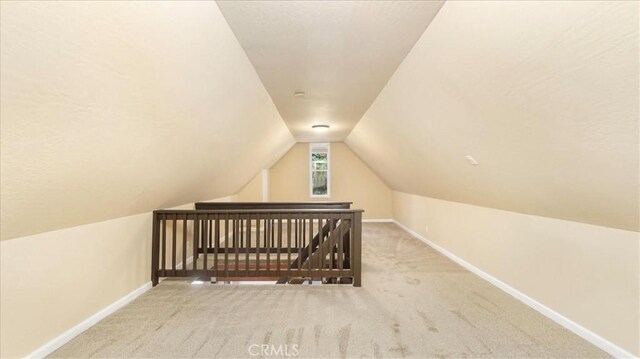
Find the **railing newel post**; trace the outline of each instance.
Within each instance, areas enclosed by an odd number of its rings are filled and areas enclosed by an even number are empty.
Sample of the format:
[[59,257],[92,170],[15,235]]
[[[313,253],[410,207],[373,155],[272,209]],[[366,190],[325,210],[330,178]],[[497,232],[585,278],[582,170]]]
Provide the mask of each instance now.
[[353,242],[351,250],[351,269],[353,273],[353,287],[361,287],[361,277],[362,233],[362,211],[358,211],[353,213],[352,230],[352,234],[351,238]]
[[151,280],[154,287],[158,284],[159,280],[158,274],[159,266],[159,214],[154,211],[152,215],[153,216],[152,223],[152,242],[151,275]]

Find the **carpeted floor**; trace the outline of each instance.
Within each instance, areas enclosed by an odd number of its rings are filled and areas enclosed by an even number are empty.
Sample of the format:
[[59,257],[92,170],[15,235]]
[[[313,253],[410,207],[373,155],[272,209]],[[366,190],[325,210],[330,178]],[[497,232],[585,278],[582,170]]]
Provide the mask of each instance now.
[[194,285],[186,281],[164,281],[127,306],[97,324],[55,352],[51,357],[208,357],[225,358],[278,357],[297,356],[303,358],[344,358],[348,357],[391,358],[412,357],[417,358],[520,357],[589,358],[609,357],[607,354],[461,267],[391,223],[372,223],[363,225],[363,287],[357,288],[347,285],[319,285],[315,286],[287,285]]

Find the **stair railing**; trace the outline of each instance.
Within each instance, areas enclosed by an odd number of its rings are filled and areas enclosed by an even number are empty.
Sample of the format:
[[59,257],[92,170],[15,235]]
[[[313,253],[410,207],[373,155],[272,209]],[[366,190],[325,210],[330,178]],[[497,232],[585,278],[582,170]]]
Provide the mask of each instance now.
[[270,209],[264,204],[262,209],[156,210],[153,215],[151,278],[154,286],[164,277],[191,278],[196,277],[206,281],[256,279],[272,279],[280,284],[296,280],[321,280],[332,283],[336,282],[351,283],[355,286],[361,286],[362,210],[346,209]]

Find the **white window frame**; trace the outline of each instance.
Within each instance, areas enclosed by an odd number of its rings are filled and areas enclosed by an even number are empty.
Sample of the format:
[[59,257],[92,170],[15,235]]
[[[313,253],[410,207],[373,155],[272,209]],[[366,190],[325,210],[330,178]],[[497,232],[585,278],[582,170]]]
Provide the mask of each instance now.
[[[309,143],[309,156],[308,154],[309,167],[308,176],[309,174],[309,182],[310,198],[329,198],[331,194],[331,162],[330,147],[330,143]],[[313,165],[312,154],[314,153],[314,149],[319,150],[317,149],[326,150],[327,156],[327,195],[317,195],[313,193],[313,177],[312,175],[314,170]]]

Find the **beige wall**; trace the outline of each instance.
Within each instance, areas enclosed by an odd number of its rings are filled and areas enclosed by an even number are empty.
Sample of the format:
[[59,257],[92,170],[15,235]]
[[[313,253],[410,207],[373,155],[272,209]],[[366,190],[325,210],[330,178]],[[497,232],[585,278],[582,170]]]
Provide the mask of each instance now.
[[[436,198],[523,213],[636,231],[640,230],[640,127],[640,78],[639,55],[640,1],[447,1],[345,142],[361,158],[394,190]],[[466,154],[474,157],[480,164],[472,167],[465,158]]]
[[478,268],[573,321],[636,355],[640,355],[639,307],[640,299],[639,234],[635,232],[528,215],[424,197],[393,191],[393,206],[394,216],[397,221],[422,235]]
[[269,170],[269,201],[311,201],[315,200],[334,201],[353,201],[353,208],[365,209],[363,217],[367,219],[391,219],[391,190],[343,143],[331,143],[330,150],[331,183],[330,198],[316,198],[310,196],[309,179],[309,143],[297,143]]
[[234,196],[234,201],[247,202],[262,202],[265,194],[264,192],[265,186],[269,184],[264,182],[268,180],[268,171],[262,170]]
[[[136,215],[8,240],[0,242],[0,358],[22,357],[27,355],[119,299],[150,281],[151,235],[152,213]],[[190,204],[179,208],[192,209],[194,205]],[[230,197],[215,200],[230,201]]]
[[157,2],[107,1],[98,2],[2,1],[0,7],[1,135],[0,184],[1,239],[8,239],[142,213],[195,201],[234,194],[258,172],[280,157],[295,142],[246,55],[214,2],[192,1]]

